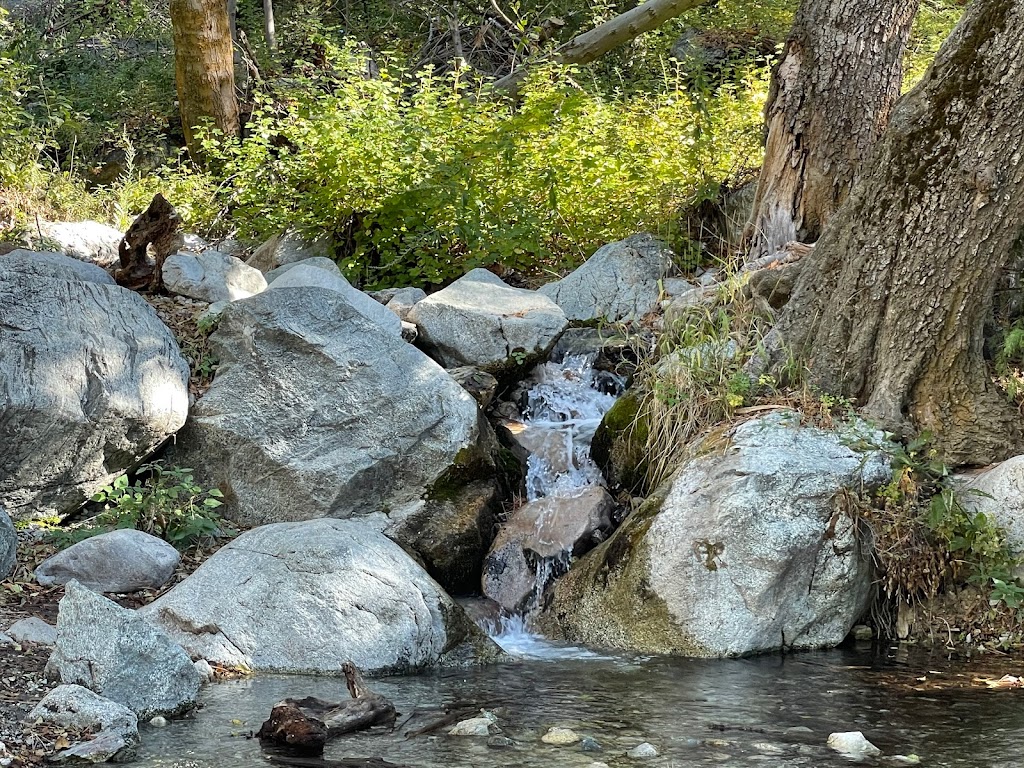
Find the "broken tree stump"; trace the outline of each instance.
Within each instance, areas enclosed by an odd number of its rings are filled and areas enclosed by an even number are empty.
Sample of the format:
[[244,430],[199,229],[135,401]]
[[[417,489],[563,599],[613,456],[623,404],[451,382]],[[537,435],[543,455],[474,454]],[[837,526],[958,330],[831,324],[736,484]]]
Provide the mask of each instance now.
[[313,697],[298,699],[288,698],[275,705],[268,720],[263,723],[257,735],[262,744],[285,748],[303,755],[321,755],[326,741],[330,738],[380,725],[394,726],[397,713],[392,703],[386,697],[369,690],[354,664],[347,662],[342,667],[351,699],[343,702],[332,702]]
[[157,193],[146,210],[133,222],[119,245],[120,266],[114,273],[115,281],[121,286],[138,291],[142,290],[155,291],[162,289],[162,266],[167,257],[178,250],[185,241],[181,231],[182,220],[174,208],[161,194]]

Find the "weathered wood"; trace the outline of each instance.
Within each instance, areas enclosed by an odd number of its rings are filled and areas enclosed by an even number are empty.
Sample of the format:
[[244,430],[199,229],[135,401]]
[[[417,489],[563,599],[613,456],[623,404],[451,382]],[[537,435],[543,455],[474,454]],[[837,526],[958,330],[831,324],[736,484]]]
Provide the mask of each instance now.
[[262,743],[288,748],[305,755],[322,753],[326,741],[334,737],[380,725],[393,727],[397,716],[394,706],[387,698],[370,690],[366,685],[358,669],[349,661],[342,668],[351,699],[343,702],[334,702],[312,697],[297,699],[289,698],[275,705],[268,720],[263,723],[257,734]]
[[776,332],[785,351],[807,362],[813,382],[826,391],[854,398],[878,425],[904,435],[920,430],[933,433],[933,444],[950,464],[985,464],[1022,452],[1021,416],[991,379],[983,355],[984,325],[991,312],[994,284],[1024,226],[1024,122],[1020,118],[1020,95],[1024,90],[1024,0],[976,0],[943,46],[922,82],[900,101],[863,177],[811,253],[803,258],[802,272]]
[[183,245],[182,221],[176,210],[161,194],[157,193],[146,210],[133,222],[119,245],[120,266],[114,273],[115,280],[118,284],[133,290],[158,291],[162,286],[162,267],[167,257],[178,250]]
[[563,64],[585,64],[596,60],[606,53],[644,33],[655,29],[683,12],[704,4],[708,0],[648,0],[642,4],[576,37],[554,51],[552,55],[528,62],[506,76],[494,82],[492,88],[499,91],[515,92],[530,71],[542,62],[553,61]]
[[781,58],[774,71],[765,113],[766,153],[751,214],[744,233],[744,248],[750,261],[773,253],[789,241],[814,242],[847,196],[885,128],[901,87],[903,56],[919,0],[801,0]]

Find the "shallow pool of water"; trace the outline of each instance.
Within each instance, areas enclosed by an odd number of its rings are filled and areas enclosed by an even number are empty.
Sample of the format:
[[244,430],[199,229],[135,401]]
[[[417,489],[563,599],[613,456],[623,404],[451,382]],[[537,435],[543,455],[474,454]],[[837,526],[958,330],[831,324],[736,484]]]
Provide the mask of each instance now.
[[[850,766],[850,761],[824,747],[829,732],[860,730],[884,752],[864,765],[893,765],[895,756],[917,754],[923,766],[961,766],[1007,768],[1024,764],[1024,721],[1019,690],[912,690],[915,677],[970,679],[971,669],[925,658],[911,663],[862,651],[838,650],[738,660],[706,660],[610,658],[527,660],[481,669],[440,672],[371,681],[371,687],[392,699],[401,713],[395,732],[378,729],[329,742],[324,758],[381,757],[395,764],[425,768],[473,766],[585,767],[598,760],[614,767],[682,768],[686,766]],[[346,694],[343,679],[260,676],[206,687],[202,695],[203,709],[164,728],[145,727],[139,765],[238,768],[267,765],[257,740],[249,738],[280,698],[311,695],[338,700]],[[516,741],[513,747],[494,748],[482,737],[448,737],[444,732],[407,738],[406,734],[436,721],[452,708],[496,710],[504,735]],[[541,743],[541,736],[552,726],[569,727],[601,744],[600,752],[584,752],[579,745],[558,747]],[[624,752],[644,741],[654,744],[661,755],[645,760],[628,759]],[[1018,672],[1007,662],[998,674]]]

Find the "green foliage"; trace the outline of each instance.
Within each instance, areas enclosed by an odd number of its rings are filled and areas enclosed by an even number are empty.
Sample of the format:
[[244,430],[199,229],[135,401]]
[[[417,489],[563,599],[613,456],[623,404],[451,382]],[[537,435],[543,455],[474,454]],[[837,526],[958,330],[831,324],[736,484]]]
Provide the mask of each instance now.
[[745,369],[752,356],[763,353],[762,338],[770,326],[771,318],[757,310],[743,292],[742,280],[734,279],[725,283],[712,303],[703,303],[688,307],[671,320],[659,340],[656,358],[638,370],[634,387],[642,399],[636,422],[646,427],[647,476],[645,487],[651,490],[661,484],[679,464],[697,436],[733,418],[737,409],[750,402],[770,377],[753,382]]
[[180,549],[208,539],[235,532],[216,511],[221,505],[221,492],[216,489],[205,490],[195,482],[191,468],[165,466],[161,461],[141,465],[134,481],[123,475],[94,495],[92,501],[103,505],[103,511],[88,525],[74,531],[63,539],[79,539],[112,529],[132,528],[159,536]]
[[889,597],[910,605],[965,584],[991,589],[990,601],[1015,610],[1019,606],[1018,589],[1013,574],[1019,562],[1007,545],[1005,533],[987,514],[963,503],[962,494],[951,481],[948,470],[935,451],[926,449],[929,437],[925,434],[896,449],[893,455],[893,480],[878,491],[876,503],[862,514],[871,526],[874,535],[876,556],[883,573],[882,586]]
[[938,50],[960,18],[966,5],[962,0],[922,0],[915,18],[904,61],[904,90],[908,90],[922,78]]
[[722,92],[713,102],[697,99],[676,83],[655,96],[608,97],[571,87],[569,71],[551,70],[539,73],[526,87],[518,107],[470,87],[456,75],[436,78],[425,72],[413,83],[385,76],[377,80],[362,79],[358,51],[331,48],[338,79],[327,94],[313,82],[298,83],[287,99],[259,100],[250,122],[248,138],[240,145],[207,134],[204,145],[227,183],[220,188],[222,202],[244,235],[259,239],[290,224],[332,233],[347,246],[339,256],[348,276],[370,286],[394,284],[443,284],[475,267],[493,265],[533,273],[571,267],[601,244],[645,229],[673,239],[676,214],[734,171],[758,163],[764,78]]

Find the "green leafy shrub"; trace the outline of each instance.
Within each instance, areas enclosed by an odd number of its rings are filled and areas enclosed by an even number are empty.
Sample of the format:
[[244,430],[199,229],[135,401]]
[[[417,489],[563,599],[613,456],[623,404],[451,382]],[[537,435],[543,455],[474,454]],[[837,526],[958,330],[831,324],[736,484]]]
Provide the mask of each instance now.
[[219,188],[222,202],[243,234],[258,239],[289,225],[330,232],[344,245],[338,258],[348,276],[368,286],[446,283],[474,267],[495,265],[534,274],[572,267],[602,243],[648,229],[672,240],[678,211],[717,189],[717,184],[738,169],[757,164],[760,154],[760,125],[766,72],[741,87],[724,88],[715,100],[697,99],[678,83],[666,82],[658,95],[608,96],[572,87],[572,72],[554,69],[540,72],[529,82],[518,105],[473,88],[457,75],[436,78],[425,72],[413,83],[392,77],[364,80],[358,55],[349,49],[333,49],[335,80],[329,84],[301,82],[283,98],[259,100],[243,143],[225,142],[208,133],[205,145],[225,183]]
[[216,489],[205,490],[195,482],[191,468],[165,467],[161,461],[141,465],[138,473],[147,477],[130,482],[127,476],[121,476],[93,496],[92,501],[104,504],[103,511],[95,520],[90,532],[97,533],[105,529],[132,528],[159,536],[177,547],[182,548],[219,535],[232,532],[217,512],[222,494]]

